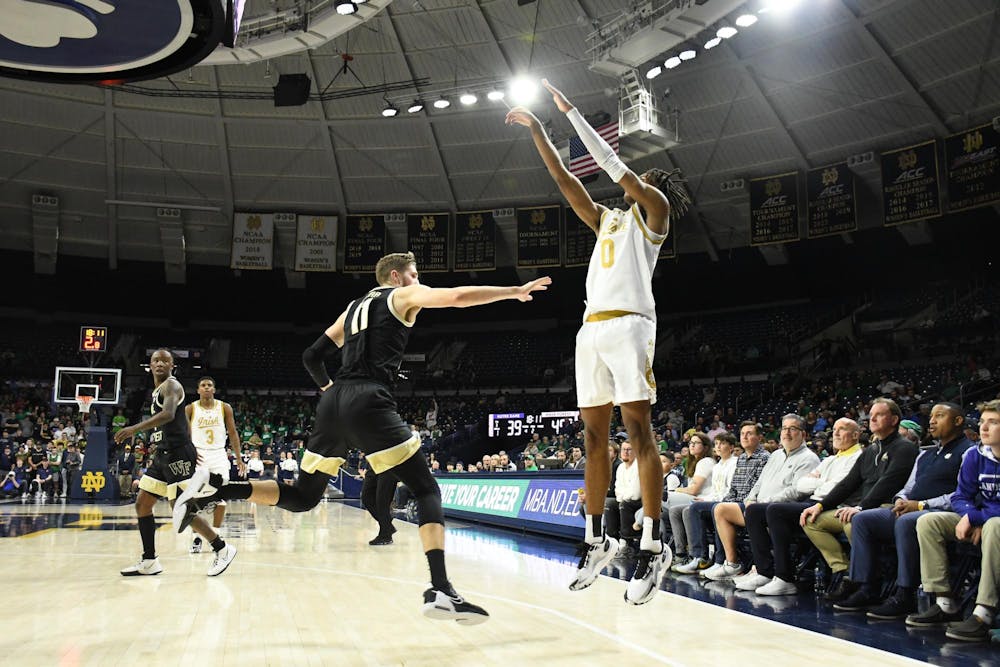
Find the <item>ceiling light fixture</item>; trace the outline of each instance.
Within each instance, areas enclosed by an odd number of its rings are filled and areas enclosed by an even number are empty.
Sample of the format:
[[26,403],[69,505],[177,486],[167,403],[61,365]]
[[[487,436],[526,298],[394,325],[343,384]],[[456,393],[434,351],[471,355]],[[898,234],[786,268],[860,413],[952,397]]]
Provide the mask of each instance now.
[[490,101],[499,101],[504,99],[505,95],[504,91],[497,89],[493,89],[488,92],[487,97]]
[[735,20],[735,24],[740,27],[748,27],[754,25],[758,21],[758,17],[753,14],[745,14],[740,16]]
[[459,99],[462,104],[467,106],[474,104],[478,101],[478,97],[474,94],[470,92],[466,92],[461,95]]
[[714,37],[709,40],[704,44],[704,48],[707,50],[714,48],[720,44],[722,40],[720,37]]
[[687,61],[696,58],[697,52],[692,49],[688,49],[683,51],[679,54],[679,58],[683,61]]
[[716,36],[722,39],[728,39],[736,35],[738,33],[737,29],[730,26],[724,26],[717,31]]
[[420,111],[424,108],[423,102],[418,99],[413,101],[407,110],[409,114],[416,113]]
[[664,64],[664,67],[668,69],[672,69],[677,67],[681,64],[681,60],[678,56],[674,56],[667,59]]
[[387,105],[382,111],[382,117],[395,117],[398,113],[398,109],[390,103],[387,103]]
[[533,80],[526,77],[518,77],[511,81],[509,90],[511,98],[515,104],[529,104],[534,100],[538,92],[538,84]]
[[662,73],[662,68],[658,65],[653,67],[647,71],[646,76],[649,79],[654,79]]
[[446,97],[442,97],[434,101],[433,106],[437,109],[444,109],[449,107],[451,103]]

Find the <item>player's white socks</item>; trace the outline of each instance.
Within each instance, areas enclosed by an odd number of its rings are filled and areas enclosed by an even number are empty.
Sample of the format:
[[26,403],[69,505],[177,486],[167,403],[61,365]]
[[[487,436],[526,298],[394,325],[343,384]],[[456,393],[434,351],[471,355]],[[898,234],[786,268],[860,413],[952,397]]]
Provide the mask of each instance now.
[[644,516],[642,520],[642,532],[640,542],[640,550],[647,551],[654,553],[660,553],[663,547],[658,529],[654,535],[654,525],[658,528],[659,521],[652,518]]
[[605,539],[603,515],[587,515],[585,518],[585,542],[589,544],[602,544]]

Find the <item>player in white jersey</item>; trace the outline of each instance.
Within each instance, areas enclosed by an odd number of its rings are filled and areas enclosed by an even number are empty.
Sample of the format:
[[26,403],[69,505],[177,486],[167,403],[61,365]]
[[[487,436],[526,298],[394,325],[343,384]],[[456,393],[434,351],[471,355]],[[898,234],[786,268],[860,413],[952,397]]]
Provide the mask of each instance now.
[[670,219],[678,219],[691,203],[676,172],[651,169],[640,176],[631,171],[559,91],[543,80],[560,111],[564,112],[597,164],[623,188],[627,210],[609,209],[594,202],[578,179],[567,170],[537,118],[528,110],[517,106],[508,113],[506,123],[527,126],[548,170],[576,214],[598,235],[586,280],[587,304],[576,347],[576,376],[578,403],[585,426],[586,465],[585,476],[587,521],[577,574],[569,588],[576,591],[590,586],[603,568],[618,554],[620,543],[604,534],[603,503],[610,481],[610,464],[606,451],[614,405],[618,405],[637,460],[644,514],[636,572],[626,587],[625,600],[634,605],[650,601],[658,588],[661,571],[668,570],[672,555],[659,536],[662,489],[662,469],[651,430],[651,408],[657,397],[652,367],[655,340],[656,316],[651,281],[661,244],[666,240]]
[[[229,480],[231,467],[226,451],[227,439],[235,454],[235,459],[240,475],[245,476],[246,466],[241,457],[239,436],[236,429],[232,407],[228,403],[215,399],[215,380],[207,375],[198,380],[199,400],[186,406],[185,410],[191,429],[191,438],[197,450],[200,460],[199,465],[209,468],[210,473],[216,473],[222,476],[224,480]],[[213,526],[217,532],[222,525],[226,510],[225,500],[220,500],[215,506],[213,512]],[[202,549],[202,539],[196,535],[190,548],[190,553],[200,553]]]

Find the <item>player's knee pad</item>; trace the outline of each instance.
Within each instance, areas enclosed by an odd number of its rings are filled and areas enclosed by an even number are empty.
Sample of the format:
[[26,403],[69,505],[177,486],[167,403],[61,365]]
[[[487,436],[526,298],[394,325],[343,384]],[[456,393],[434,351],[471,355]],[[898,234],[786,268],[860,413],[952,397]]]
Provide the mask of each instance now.
[[295,485],[279,485],[279,496],[276,506],[291,512],[305,512],[316,506],[322,498],[326,488],[329,476],[324,474],[313,474],[302,472]]

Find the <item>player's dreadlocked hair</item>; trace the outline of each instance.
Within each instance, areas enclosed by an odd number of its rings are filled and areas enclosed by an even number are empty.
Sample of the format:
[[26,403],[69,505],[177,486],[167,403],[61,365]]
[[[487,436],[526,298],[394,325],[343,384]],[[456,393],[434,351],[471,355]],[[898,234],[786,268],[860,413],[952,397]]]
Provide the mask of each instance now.
[[670,209],[670,221],[677,221],[687,212],[691,204],[691,199],[686,187],[687,180],[682,177],[679,169],[674,169],[668,172],[662,169],[654,168],[646,172],[649,176],[649,182],[654,185],[666,196]]

